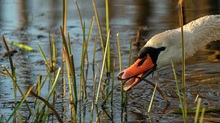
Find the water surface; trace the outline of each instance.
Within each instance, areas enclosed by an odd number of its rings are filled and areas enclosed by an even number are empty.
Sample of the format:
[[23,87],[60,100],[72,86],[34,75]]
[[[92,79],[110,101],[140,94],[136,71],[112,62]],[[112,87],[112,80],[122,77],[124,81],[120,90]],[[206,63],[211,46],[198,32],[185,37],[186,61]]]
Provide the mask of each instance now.
[[[132,46],[132,62],[136,60],[137,54],[141,47],[149,39],[154,35],[165,30],[176,28],[179,26],[178,17],[178,8],[176,0],[146,0],[142,1],[138,0],[109,0],[109,14],[111,33],[111,55],[117,59],[117,50],[116,34],[120,34],[123,63],[123,69],[129,65],[128,62],[130,46],[130,41],[135,41],[137,31],[140,30],[140,46]],[[11,0],[0,0],[0,34],[5,36],[7,40],[25,44],[30,46],[37,50],[37,44],[40,44],[48,58],[50,57],[49,52],[49,45],[48,38],[49,32],[55,35],[55,39],[60,52],[57,54],[61,54],[61,36],[59,28],[62,23],[62,1],[58,0],[23,0],[19,1]],[[194,102],[198,94],[202,99],[202,106],[209,108],[219,109],[220,93],[220,41],[210,43],[201,49],[192,57],[186,60],[186,71],[187,91],[188,109],[195,109],[196,105]],[[159,87],[163,90],[169,99],[170,105],[165,112],[163,112],[166,104],[160,94],[156,93],[151,114],[151,118],[153,122],[182,122],[182,115],[172,114],[173,110],[179,110],[179,101],[178,97],[172,69],[168,66],[157,70],[153,77],[147,77],[150,81],[159,83]],[[15,65],[18,78],[18,83],[25,93],[26,87],[35,84],[37,79],[38,75],[46,75],[45,67],[43,59],[39,52],[29,52],[18,49],[12,46],[10,48],[18,51],[12,56]],[[127,112],[124,113],[122,121],[137,122],[150,122],[147,112],[148,107],[153,91],[151,87],[143,81],[127,93],[128,99]],[[73,1],[69,1],[67,25],[67,30],[70,34],[72,43],[76,69],[76,73],[79,74],[82,42],[82,33],[77,9]],[[203,16],[213,14],[220,14],[219,10],[220,2],[215,0],[203,0],[186,1],[184,7],[185,23]],[[0,113],[4,118],[8,118],[12,111],[14,103],[13,86],[9,77],[5,76],[0,76]],[[86,29],[86,33],[88,33],[90,23],[94,13],[92,2],[87,0],[81,0],[76,2],[78,2]],[[120,92],[119,88],[114,90],[114,100],[113,119],[116,122],[121,120]],[[88,86],[87,90],[89,96],[83,121],[88,121],[90,117],[89,111],[91,104],[93,81],[91,74],[88,79]],[[100,0],[96,0],[101,23],[104,30],[105,24],[105,3]],[[8,58],[1,55],[6,52],[2,42],[0,45],[0,64],[9,68]],[[98,33],[97,23],[95,23],[90,43],[88,48],[89,52],[93,52],[93,47],[95,38]],[[101,67],[102,59],[101,45],[99,41],[96,48],[96,62]],[[219,112],[214,112],[204,115],[207,122],[220,117]],[[91,62],[92,64],[92,55],[89,54],[89,73],[92,74]],[[176,69],[180,80],[181,76],[181,66],[177,64]],[[116,67],[115,76],[119,72],[118,63],[116,59]],[[41,93],[43,97],[47,95],[47,88],[45,88],[45,92]],[[193,121],[194,115],[189,115],[189,121]],[[61,63],[61,57],[58,57],[58,62]],[[118,84],[118,80],[115,77],[115,84]],[[68,111],[68,105],[66,101],[65,105]],[[63,113],[63,115],[68,117],[68,113]],[[4,69],[0,68],[1,72]],[[62,104],[56,104],[59,106]]]

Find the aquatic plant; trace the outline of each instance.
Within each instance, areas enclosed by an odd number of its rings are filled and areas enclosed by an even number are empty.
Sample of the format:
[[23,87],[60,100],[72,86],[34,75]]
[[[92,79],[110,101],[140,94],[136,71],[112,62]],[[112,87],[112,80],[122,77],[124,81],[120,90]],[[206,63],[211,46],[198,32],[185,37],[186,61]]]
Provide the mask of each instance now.
[[[57,121],[62,122],[68,121],[62,117],[62,115],[56,108],[55,104],[57,103],[56,86],[57,82],[62,81],[62,99],[62,103],[68,100],[70,118],[67,119],[72,122],[85,122],[81,116],[84,115],[84,111],[88,97],[87,87],[88,85],[88,46],[90,42],[95,21],[97,23],[99,34],[95,35],[93,53],[92,64],[93,74],[92,72],[93,80],[92,97],[90,112],[90,122],[94,122],[94,116],[96,117],[95,122],[103,122],[101,121],[110,122],[114,122],[113,112],[114,102],[113,91],[119,84],[114,83],[115,78],[114,73],[117,69],[122,70],[121,46],[119,34],[116,34],[118,51],[118,60],[116,58],[112,58],[110,54],[111,50],[110,46],[111,44],[111,33],[109,23],[108,0],[105,1],[106,7],[106,17],[105,28],[106,34],[103,33],[104,30],[100,21],[96,5],[94,0],[92,0],[95,14],[91,19],[88,32],[86,34],[86,25],[82,17],[80,10],[76,1],[75,2],[79,15],[83,39],[82,40],[82,46],[80,64],[80,73],[79,82],[76,78],[74,58],[72,50],[74,44],[71,40],[71,35],[66,28],[67,18],[68,0],[63,0],[63,24],[60,28],[60,32],[62,36],[62,47],[62,66],[58,68],[57,53],[57,47],[54,36],[49,34],[50,52],[50,56],[48,59],[39,43],[38,46],[38,51],[40,52],[45,63],[45,67],[46,75],[39,75],[36,83],[27,89],[27,93],[23,94],[16,80],[16,72],[5,37],[3,35],[3,39],[7,51],[10,64],[11,72],[3,66],[4,69],[11,79],[14,86],[14,98],[15,102],[20,101],[15,106],[15,108],[10,116],[5,122],[10,122],[13,117],[17,118],[19,122],[23,122],[22,118],[19,114],[19,109],[24,103],[29,110],[30,105],[25,100],[30,96],[34,97],[34,104],[35,108],[29,113],[33,115],[29,120],[33,122],[46,122],[50,121],[51,113],[56,117]],[[182,72],[182,88],[179,87],[175,69],[173,64],[173,71],[176,83],[176,85],[180,102],[181,112],[184,122],[187,122],[187,113],[190,113],[187,109],[186,96],[185,73],[185,60],[183,60]],[[121,90],[121,122],[124,122],[124,113],[126,113],[127,107],[127,93],[123,91],[123,82],[120,82]],[[160,89],[157,85],[147,80],[142,79],[147,83],[153,86],[154,90],[148,108],[148,113],[150,114],[156,91],[160,93],[164,100],[168,102],[166,95]],[[205,108],[200,111],[200,105],[201,101],[200,98],[197,102],[197,106],[195,116],[195,122],[202,122],[203,116],[204,118]],[[99,37],[102,48],[102,53],[103,61],[100,65],[96,64],[96,50],[98,39]],[[7,43],[31,52],[32,48],[23,44]],[[46,86],[45,82],[49,84],[48,94],[46,97],[42,97],[42,88]],[[180,19],[180,25],[183,26],[182,17],[182,2],[179,2],[180,12],[179,11]],[[128,64],[130,67],[132,52],[132,44],[130,41],[130,47]],[[182,59],[184,59],[184,45],[183,32],[182,35]],[[17,99],[17,89],[22,96],[22,99]],[[115,65],[117,60],[119,62],[119,67]],[[96,74],[95,69],[99,69]],[[183,93],[180,92],[183,87]],[[68,96],[66,96],[66,92],[68,92]],[[199,118],[199,113],[201,114]]]

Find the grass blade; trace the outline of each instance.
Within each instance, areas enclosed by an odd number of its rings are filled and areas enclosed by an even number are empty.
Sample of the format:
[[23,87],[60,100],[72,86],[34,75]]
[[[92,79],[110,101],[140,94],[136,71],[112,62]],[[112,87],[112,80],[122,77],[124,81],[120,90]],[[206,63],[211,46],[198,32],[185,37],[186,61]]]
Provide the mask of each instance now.
[[8,123],[12,117],[13,116],[14,116],[16,112],[20,107],[26,99],[27,97],[28,96],[35,85],[33,85],[33,87],[32,85],[23,97],[20,103],[17,105],[16,106],[12,113],[6,121],[6,123]]
[[205,108],[203,106],[202,111],[202,113],[201,114],[199,123],[203,123],[204,116],[205,112]]
[[108,49],[107,45],[109,44],[109,40],[110,32],[109,32],[107,37],[107,41],[105,51],[104,53],[102,67],[99,81],[98,90],[97,91],[95,104],[97,105],[99,94],[102,82],[103,73],[104,71],[106,58]]
[[194,123],[198,123],[198,119],[200,111],[201,99],[202,98],[199,98],[197,103],[195,116],[194,119]]
[[39,96],[32,91],[30,93],[35,97],[44,102],[51,110],[55,115],[57,119],[60,123],[64,123],[63,122],[57,111],[55,110],[53,105],[52,105],[46,100],[40,96]]
[[151,101],[150,99],[150,103],[148,109],[148,113],[150,113],[152,106],[155,94],[157,87],[158,83],[156,83],[152,96]]
[[179,5],[179,19],[181,31],[182,51],[182,80],[183,96],[183,106],[184,112],[183,116],[184,118],[184,122],[186,123],[187,117],[187,104],[186,93],[186,89],[185,74],[185,46],[184,48],[185,44],[184,40],[183,27],[183,9],[182,11],[183,5],[183,1],[185,0],[179,0],[178,7]]
[[7,42],[4,36],[2,36],[3,40],[3,42],[7,51],[8,56],[10,64],[12,76],[15,77],[14,79],[16,79],[15,73],[15,70],[11,56],[11,54],[9,48],[7,44]]
[[[96,19],[98,26],[98,28],[100,36],[101,43],[103,55],[104,53],[104,42],[102,30],[99,17],[96,5],[94,1],[95,0],[92,0],[92,2],[95,14]],[[110,32],[110,31],[109,30],[109,32]],[[106,46],[107,46],[107,45],[106,44]]]
[[[182,99],[180,90],[177,77],[175,67],[174,69],[174,64],[172,61],[172,67],[175,80],[176,84],[176,87],[178,92],[178,96],[180,101],[180,105],[182,113],[183,115],[184,113],[184,108]],[[183,117],[184,122],[187,122],[185,120],[187,119],[184,118],[184,114]]]

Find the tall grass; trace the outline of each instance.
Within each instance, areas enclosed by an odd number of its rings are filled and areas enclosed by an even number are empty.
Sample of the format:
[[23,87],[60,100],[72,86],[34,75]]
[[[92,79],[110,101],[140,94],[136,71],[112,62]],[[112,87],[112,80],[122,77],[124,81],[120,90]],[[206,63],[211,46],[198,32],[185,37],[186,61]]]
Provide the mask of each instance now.
[[148,113],[150,113],[152,106],[154,98],[156,92],[157,86],[157,82],[154,88],[154,89],[150,103],[148,109]]
[[[18,89],[23,96],[22,101],[16,108],[13,113],[7,121],[10,121],[11,117],[15,116],[14,113],[18,112],[19,108],[28,96],[28,95],[32,95],[35,99],[34,103],[35,107],[32,115],[34,116],[32,120],[34,122],[48,122],[51,112],[53,113],[59,122],[63,122],[66,120],[61,118],[60,113],[54,108],[57,100],[56,91],[56,84],[60,79],[62,82],[62,91],[63,96],[62,101],[64,101],[66,97],[66,92],[68,92],[68,101],[70,118],[68,119],[72,122],[81,122],[81,110],[77,111],[79,105],[81,109],[81,99],[85,104],[87,100],[87,87],[88,65],[88,53],[87,48],[91,39],[92,31],[95,20],[97,22],[102,49],[103,57],[103,62],[100,70],[98,64],[98,74],[94,72],[96,64],[95,62],[96,50],[96,46],[98,39],[98,34],[95,39],[92,63],[93,67],[93,74],[94,82],[92,104],[91,111],[90,122],[93,122],[93,110],[96,105],[96,113],[97,121],[101,122],[101,112],[98,107],[99,103],[97,102],[102,101],[102,106],[106,104],[110,99],[112,113],[113,111],[113,90],[115,89],[114,80],[114,73],[111,77],[111,72],[115,70],[115,59],[112,68],[110,49],[110,32],[109,19],[108,0],[105,1],[106,5],[106,36],[102,33],[103,29],[101,25],[97,9],[94,0],[92,1],[94,8],[95,16],[91,20],[89,31],[87,34],[85,30],[86,25],[82,18],[79,7],[76,1],[75,2],[78,12],[80,19],[81,26],[82,30],[83,39],[81,55],[80,72],[80,83],[78,86],[76,81],[75,72],[75,68],[74,59],[72,51],[72,47],[71,36],[67,31],[67,20],[68,0],[63,0],[63,25],[59,28],[62,36],[62,42],[57,43],[62,43],[62,64],[61,68],[57,68],[57,47],[55,41],[54,34],[51,39],[51,36],[49,32],[50,56],[48,59],[39,43],[38,45],[38,49],[42,56],[42,60],[44,58],[46,75],[39,75],[36,84],[36,89],[33,85],[30,90],[27,91],[26,95],[23,95],[19,88],[16,82],[16,74],[12,59],[8,48],[6,47],[8,54],[11,67],[11,73],[5,68],[7,72],[10,76],[13,81],[15,90],[15,100],[17,100],[16,95],[16,89]],[[43,98],[41,94],[47,82],[49,87],[47,97]],[[113,114],[109,115],[108,112],[103,111],[106,115],[109,120],[113,121]],[[121,59],[120,61],[120,69],[122,69]],[[99,80],[97,85],[97,77]],[[101,95],[104,98],[100,99]],[[6,42],[5,38],[3,37],[4,41]],[[120,41],[118,46],[120,47]],[[105,84],[102,83],[105,81]],[[27,103],[27,107],[29,106]]]
[[[3,67],[7,74],[8,75],[9,75],[13,83],[13,88],[14,94],[15,104],[17,104],[17,88],[19,92],[22,96],[22,97],[26,97],[25,96],[22,91],[18,84],[17,83],[17,79],[16,74],[15,67],[13,63],[13,61],[11,57],[10,49],[9,48],[6,40],[4,36],[2,36],[3,40],[3,42],[5,46],[9,60],[11,71],[10,73],[7,68],[3,65],[2,67]],[[25,102],[25,106],[26,105],[29,112],[30,114],[31,112],[31,110],[28,104],[27,103],[26,99],[23,100],[23,101],[19,103],[20,104],[16,106],[17,108],[16,107],[13,113],[12,113],[7,121],[9,121],[12,116],[12,114],[13,116],[15,112],[16,113],[18,109],[23,102]]]
[[98,83],[98,88],[96,96],[95,104],[97,105],[98,104],[99,94],[102,83],[102,79],[105,67],[106,63],[105,65],[107,55],[108,47],[110,41],[109,40],[110,33],[109,31],[107,38],[106,47],[104,53],[102,65],[100,76],[99,83],[98,81],[99,85]]
[[[15,117],[15,114],[23,103],[26,99],[32,89],[33,89],[34,85],[33,86],[32,85],[26,93],[21,100],[21,101],[17,106],[16,104],[15,108],[12,113],[6,121],[6,123],[10,122],[11,119],[14,115]],[[16,122],[16,121],[15,120],[15,122]]]
[[186,93],[186,89],[185,74],[185,44],[184,40],[183,25],[183,12],[182,7],[183,9],[183,4],[184,0],[179,0],[178,4],[179,8],[179,19],[181,31],[181,35],[182,51],[182,81],[183,97],[183,104],[181,108],[183,108],[183,118],[185,123],[187,122],[187,104]]
[[[172,66],[174,77],[176,83],[177,93],[179,98],[181,110],[183,115],[184,113],[184,109],[183,106],[184,108],[183,104],[184,105],[182,100],[182,96],[178,82],[178,78],[177,77],[176,72],[173,61],[172,64]],[[186,122],[186,119],[183,117],[184,122]]]
[[[176,83],[176,85],[177,89],[180,102],[181,110],[182,110],[183,118],[184,123],[186,123],[188,118],[187,115],[187,101],[186,92],[187,88],[186,87],[185,70],[185,44],[184,40],[183,25],[183,4],[184,0],[179,0],[178,5],[179,9],[178,16],[179,14],[179,19],[181,32],[181,36],[182,50],[182,90],[183,90],[181,95],[180,89],[178,83],[178,81],[175,69],[174,70],[174,65],[172,62],[172,66],[175,79]],[[198,122],[198,118],[200,110],[201,99],[199,98],[197,105],[196,110],[194,121],[194,123],[197,123]],[[205,109],[203,107],[202,113],[200,118],[200,122],[203,122],[203,120],[202,120],[204,116]]]

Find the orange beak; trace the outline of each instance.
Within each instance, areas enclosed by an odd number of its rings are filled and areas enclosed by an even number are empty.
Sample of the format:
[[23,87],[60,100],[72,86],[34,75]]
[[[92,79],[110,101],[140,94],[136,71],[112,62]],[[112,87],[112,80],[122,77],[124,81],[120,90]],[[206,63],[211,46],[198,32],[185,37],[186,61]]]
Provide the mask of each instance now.
[[147,76],[152,72],[154,67],[154,63],[153,63],[151,58],[150,55],[147,55],[147,58],[143,59],[141,58],[137,59],[137,61],[132,65],[128,68],[124,70],[118,74],[118,79],[120,80],[129,79],[124,85],[123,90],[126,91],[138,84],[142,79],[140,78],[145,78]]

